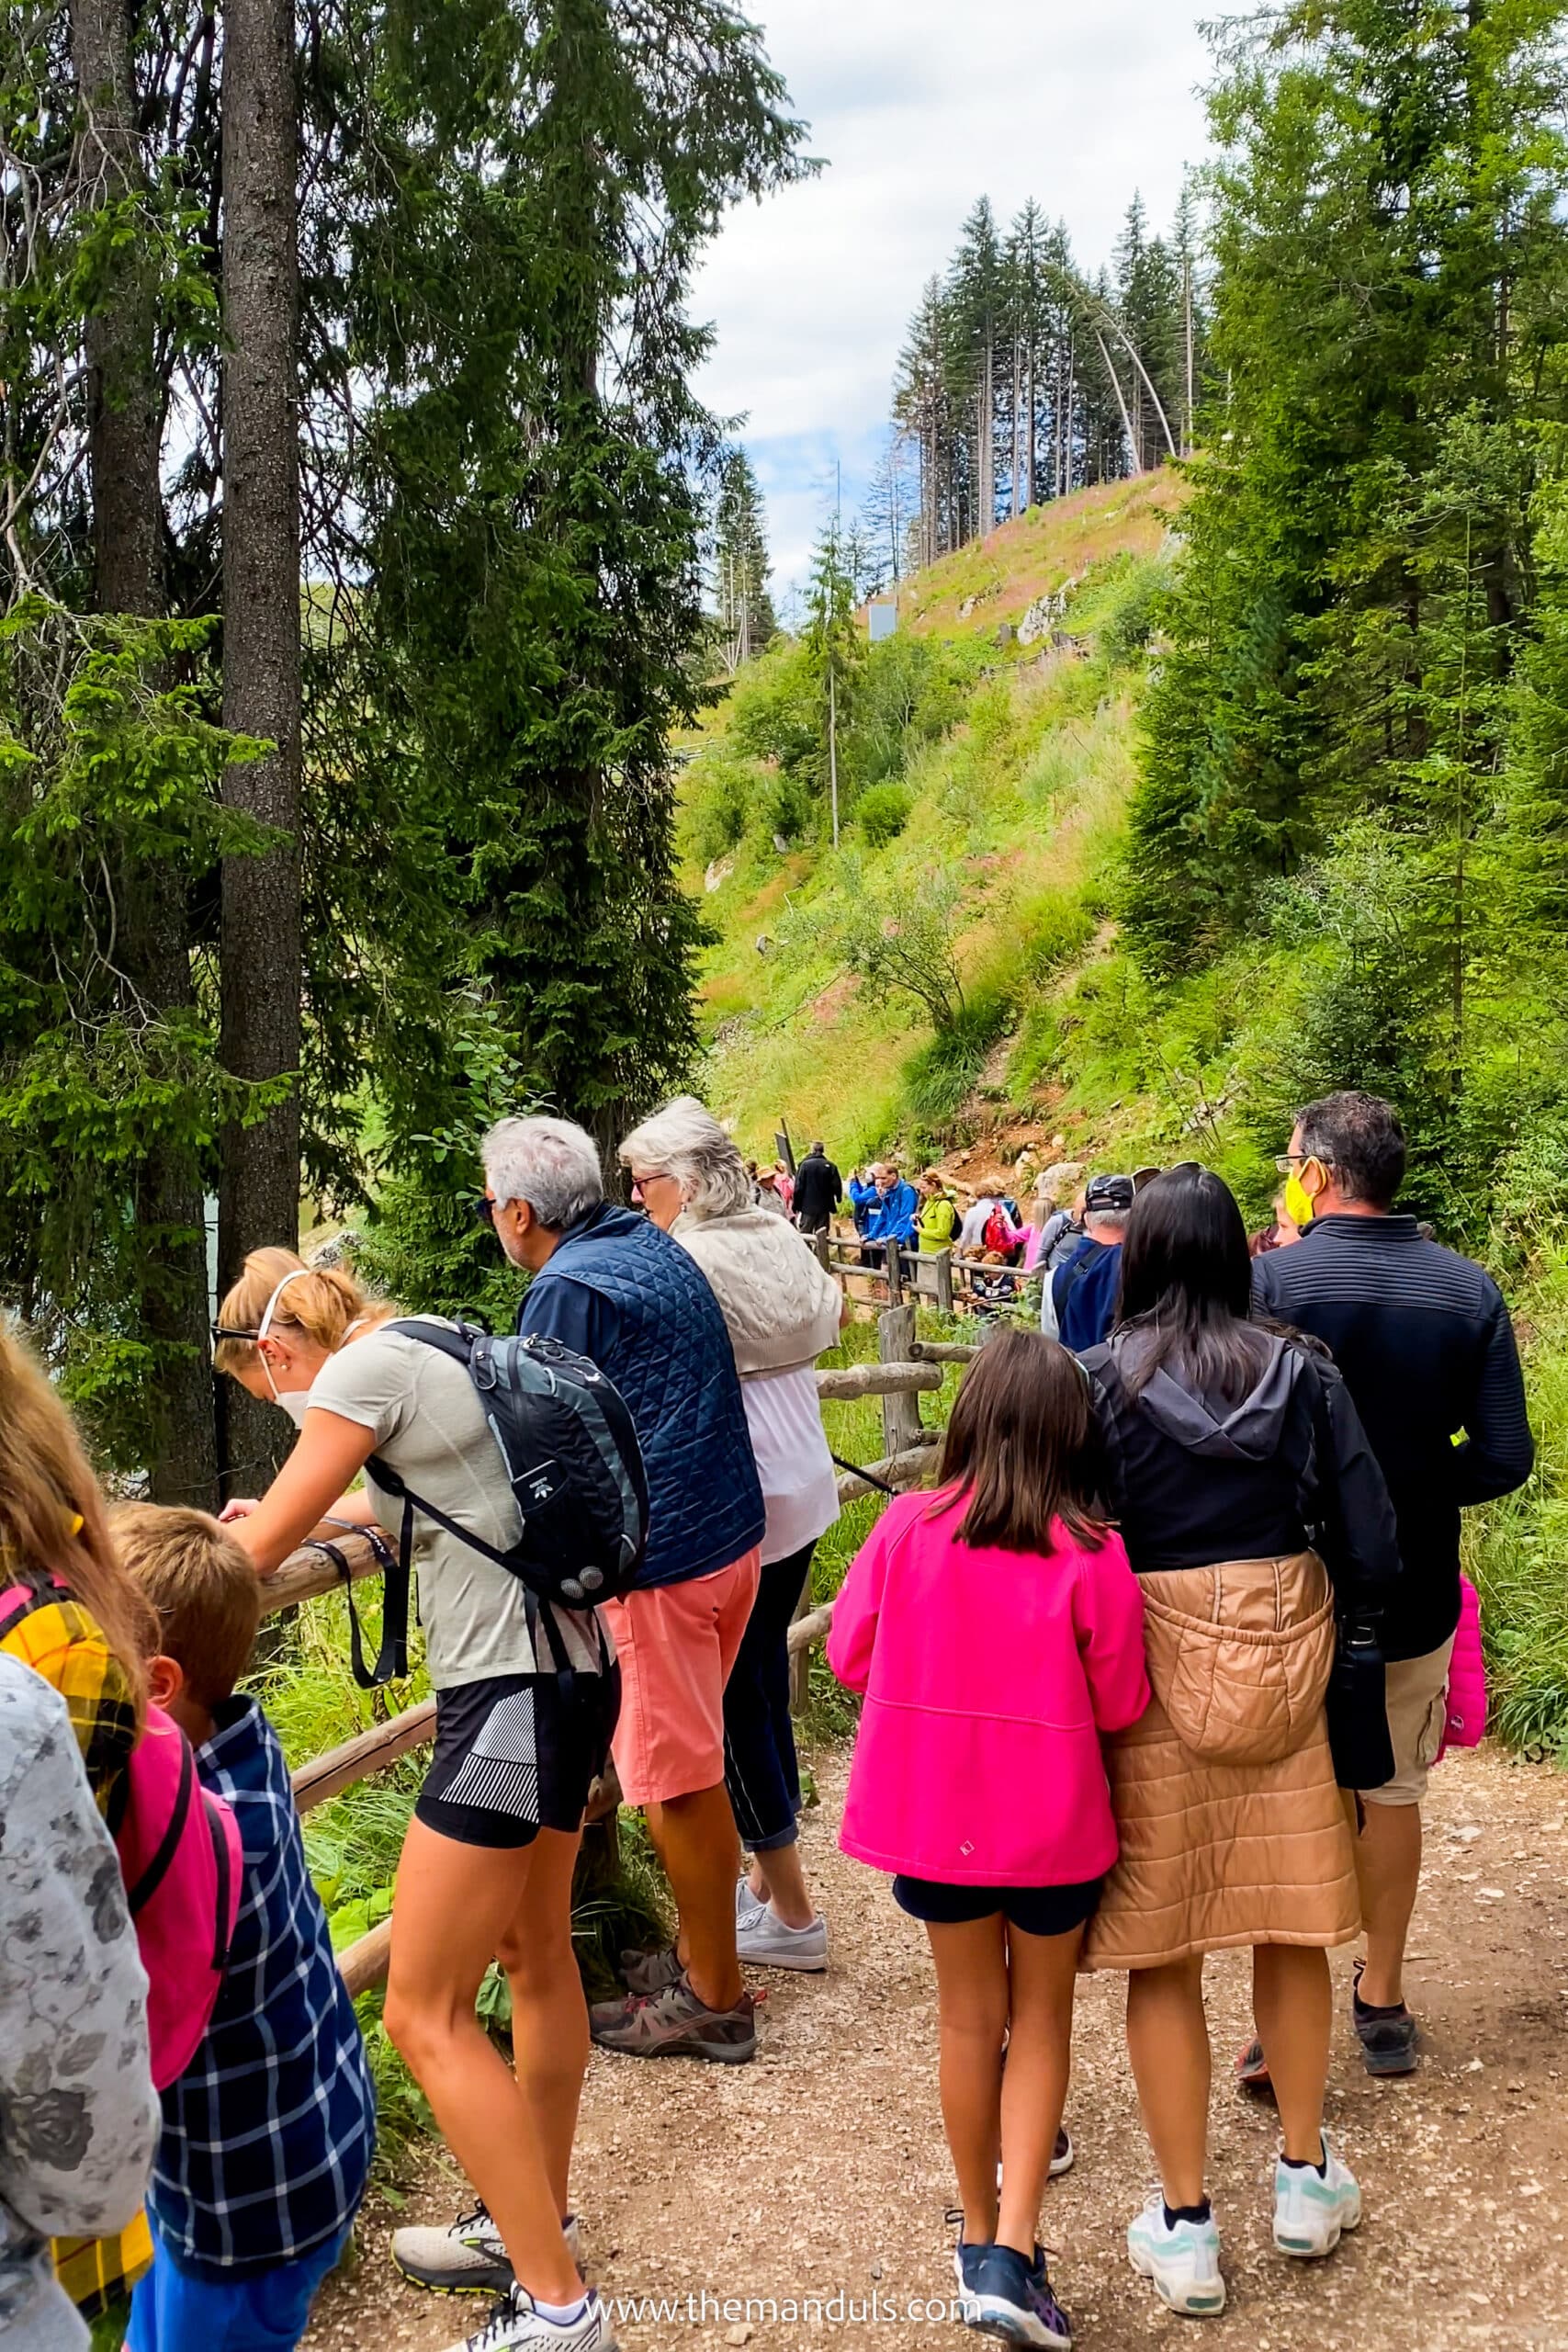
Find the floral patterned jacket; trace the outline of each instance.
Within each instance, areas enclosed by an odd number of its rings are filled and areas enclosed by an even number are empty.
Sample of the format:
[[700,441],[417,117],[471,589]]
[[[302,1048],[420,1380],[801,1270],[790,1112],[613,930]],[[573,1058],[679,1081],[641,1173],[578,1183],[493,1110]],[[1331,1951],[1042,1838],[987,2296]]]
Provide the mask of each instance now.
[[135,2214],[147,2182],[161,2113],[149,2072],[144,1978],[126,1905],[118,1856],[92,1798],[65,1702],[34,1670],[0,1652],[0,2334],[8,2352],[73,2352],[87,2340],[85,2328],[55,2280],[48,2245],[50,2234],[117,2232]]

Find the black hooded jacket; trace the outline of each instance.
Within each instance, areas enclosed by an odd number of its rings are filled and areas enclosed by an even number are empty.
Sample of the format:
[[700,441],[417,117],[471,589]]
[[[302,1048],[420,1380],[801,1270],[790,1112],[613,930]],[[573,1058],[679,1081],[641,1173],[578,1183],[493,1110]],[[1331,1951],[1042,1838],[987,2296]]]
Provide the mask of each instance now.
[[1345,1385],[1333,1366],[1291,1339],[1269,1334],[1261,1372],[1247,1395],[1234,1406],[1198,1395],[1164,1368],[1134,1397],[1125,1377],[1146,1342],[1135,1330],[1119,1334],[1081,1359],[1095,1386],[1098,1417],[1107,1456],[1107,1503],[1119,1523],[1134,1571],[1147,1573],[1293,1555],[1310,1545],[1321,1550],[1342,1602],[1378,1609],[1402,1572],[1393,1504]]

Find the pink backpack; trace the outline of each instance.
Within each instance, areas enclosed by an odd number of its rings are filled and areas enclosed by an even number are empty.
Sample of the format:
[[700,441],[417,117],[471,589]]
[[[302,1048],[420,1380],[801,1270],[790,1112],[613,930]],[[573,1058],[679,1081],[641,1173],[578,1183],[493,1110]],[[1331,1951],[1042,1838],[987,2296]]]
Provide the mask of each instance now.
[[[110,1794],[107,1823],[114,1838],[149,1986],[148,2017],[152,2079],[160,2092],[175,2081],[190,2063],[208,2028],[228,1962],[242,1892],[242,1849],[238,1825],[229,1805],[200,1787],[189,1742],[178,1725],[159,1708],[149,1705],[143,1732]],[[24,1584],[0,1591],[0,1637],[48,1598]]]
[[1446,1724],[1439,1757],[1455,1747],[1474,1747],[1482,1742],[1486,1727],[1487,1690],[1482,1638],[1479,1594],[1470,1578],[1461,1577],[1461,1614],[1450,1671]]

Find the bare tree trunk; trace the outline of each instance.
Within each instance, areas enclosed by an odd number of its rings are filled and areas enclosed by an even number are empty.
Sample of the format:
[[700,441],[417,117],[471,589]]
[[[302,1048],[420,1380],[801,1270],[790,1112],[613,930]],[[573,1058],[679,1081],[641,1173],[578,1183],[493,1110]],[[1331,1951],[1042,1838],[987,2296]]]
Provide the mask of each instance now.
[[1010,490],[1010,512],[1015,518],[1023,512],[1022,417],[1022,353],[1021,340],[1015,332],[1012,351]]
[[1024,449],[1023,504],[1026,511],[1033,505],[1035,498],[1036,431],[1037,427],[1036,401],[1036,347],[1032,326],[1027,356],[1025,393],[1026,429]]
[[[224,801],[288,837],[261,856],[226,859],[221,881],[222,1061],[234,1077],[258,1082],[299,1071],[302,971],[299,844],[301,631],[298,424],[298,118],[290,0],[229,0],[224,14],[222,160],[224,187],[223,307],[227,345],[223,375],[224,725],[270,741],[276,749],[224,774]],[[298,1083],[257,1125],[223,1136],[219,1254],[223,1282],[233,1279],[247,1251],[265,1244],[297,1245],[299,1216],[299,1105]],[[228,1402],[224,1475],[249,1480],[276,1455],[277,1417],[235,1391]]]
[[[160,469],[161,398],[155,372],[156,273],[138,222],[108,253],[106,281],[85,322],[96,603],[101,611],[155,619],[165,610],[161,559],[163,519]],[[151,1147],[137,1174],[135,1211],[146,1257],[137,1309],[141,1334],[157,1351],[159,1408],[150,1435],[148,1472],[154,1499],[210,1506],[217,1495],[214,1396],[209,1360],[206,1235],[200,1172],[193,1148],[171,1139]],[[81,153],[84,210],[119,205],[146,193],[125,0],[72,0],[70,44],[84,120]],[[193,1000],[188,913],[183,876],[170,860],[128,864],[118,878],[126,974],[154,1019],[183,1011]]]

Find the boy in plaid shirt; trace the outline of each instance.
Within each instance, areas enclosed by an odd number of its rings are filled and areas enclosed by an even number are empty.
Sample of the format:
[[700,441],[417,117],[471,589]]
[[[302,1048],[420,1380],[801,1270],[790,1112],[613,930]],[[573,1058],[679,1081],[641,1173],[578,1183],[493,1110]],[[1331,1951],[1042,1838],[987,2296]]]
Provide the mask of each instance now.
[[201,1782],[232,1807],[241,1829],[244,1880],[229,1966],[209,2030],[187,2071],[164,2096],[164,2122],[149,2196],[154,2239],[153,2267],[133,2295],[126,2352],[289,2352],[304,2332],[316,2290],[342,2256],[365,2188],[374,2146],[374,2096],[357,2019],[333,1956],[322,1905],[310,1879],[285,1757],[257,1702],[233,1693],[254,1645],[261,1589],[249,1557],[205,1513],[138,1505],[116,1513],[113,1531],[123,1561],[161,1617],[163,1653],[150,1668],[151,1695],[188,1734]]

